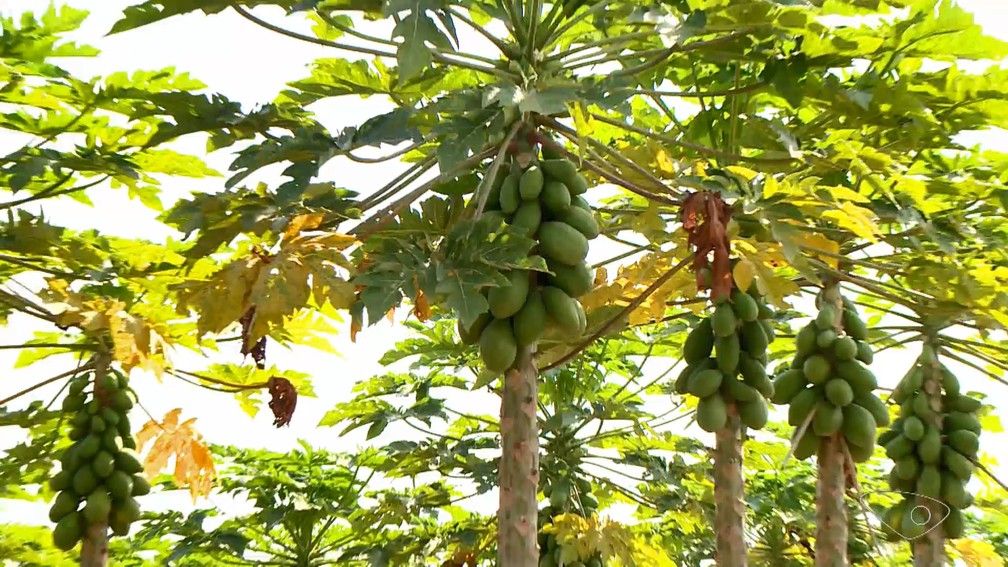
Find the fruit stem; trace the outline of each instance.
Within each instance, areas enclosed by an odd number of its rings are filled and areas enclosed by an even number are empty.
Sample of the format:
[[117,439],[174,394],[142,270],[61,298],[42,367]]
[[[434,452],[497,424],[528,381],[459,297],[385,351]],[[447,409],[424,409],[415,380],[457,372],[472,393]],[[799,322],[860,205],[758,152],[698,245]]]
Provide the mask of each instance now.
[[503,379],[500,427],[502,452],[499,466],[498,565],[513,567],[536,567],[539,561],[537,536],[538,510],[537,498],[539,479],[539,435],[537,419],[538,401],[537,379],[539,374],[534,360],[535,346],[531,345],[520,349],[514,366],[506,372]]

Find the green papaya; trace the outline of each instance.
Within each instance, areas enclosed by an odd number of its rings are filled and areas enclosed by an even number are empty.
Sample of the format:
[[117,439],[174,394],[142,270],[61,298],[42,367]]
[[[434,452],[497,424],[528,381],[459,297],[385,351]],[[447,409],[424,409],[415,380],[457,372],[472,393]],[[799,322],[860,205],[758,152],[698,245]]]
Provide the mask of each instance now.
[[722,304],[716,307],[710,318],[713,332],[716,337],[725,337],[736,334],[736,318],[733,311],[729,305]]
[[840,408],[824,400],[816,404],[815,414],[812,419],[812,427],[814,432],[821,437],[827,437],[840,430],[844,423],[843,412]]
[[579,174],[577,167],[573,162],[565,158],[557,159],[545,159],[541,162],[543,169],[548,176],[565,184],[575,176]]
[[941,492],[940,499],[951,507],[960,509],[968,507],[969,502],[968,497],[968,493],[965,487],[965,483],[954,474],[950,472],[941,473]]
[[873,362],[874,354],[870,345],[866,342],[860,341],[856,341],[857,352],[856,359],[869,366]]
[[[104,421],[100,415],[92,415],[90,425],[90,429],[92,433],[100,433],[104,431],[106,427],[106,425]],[[100,444],[100,437],[99,439],[99,446]]]
[[733,334],[726,337],[719,337],[715,339],[715,357],[719,369],[726,375],[733,375],[737,370],[741,351],[739,339],[738,335]]
[[956,539],[961,538],[964,534],[964,522],[961,510],[955,507],[951,507],[948,511],[948,514],[942,522],[942,530],[946,538],[951,539]]
[[941,368],[941,385],[946,394],[950,396],[958,396],[960,393],[960,383],[956,376],[951,371],[946,368]]
[[901,435],[901,431],[898,423],[894,422],[892,427],[883,431],[878,437],[877,441],[879,445],[885,446],[890,441]]
[[947,432],[962,430],[971,431],[978,436],[981,432],[981,425],[975,414],[956,411],[952,411],[944,416],[944,430]]
[[924,423],[917,417],[912,415],[906,417],[903,423],[903,434],[913,441],[918,441],[923,438],[926,431]]
[[511,214],[516,212],[522,201],[519,189],[519,183],[520,177],[516,175],[509,175],[505,180],[501,188],[499,202],[500,208],[504,213]]
[[558,181],[554,180],[549,180],[545,182],[540,199],[545,210],[556,216],[564,215],[571,207],[571,194],[565,185]]
[[51,490],[58,492],[66,489],[71,485],[72,476],[67,470],[62,470],[49,479],[48,484]]
[[103,487],[99,487],[88,496],[87,500],[82,512],[85,519],[90,523],[95,523],[106,520],[109,514],[111,507],[111,501],[108,494]]
[[512,220],[510,225],[515,232],[524,236],[532,238],[537,231],[542,219],[542,213],[540,205],[537,201],[524,201],[517,209]]
[[699,371],[691,375],[687,382],[686,390],[690,393],[701,398],[707,397],[717,392],[724,378],[724,374],[719,370],[715,369]]
[[547,276],[547,283],[552,286],[559,288],[573,298],[579,297],[590,291],[594,285],[594,275],[584,262],[571,266],[555,262],[548,267],[554,274]]
[[518,185],[520,198],[527,201],[537,199],[542,191],[544,186],[544,179],[543,170],[536,165],[531,165],[521,174]]
[[773,382],[774,393],[771,400],[776,404],[786,404],[791,402],[800,391],[805,388],[808,383],[801,369],[789,369],[778,375]]
[[132,475],[132,496],[143,496],[149,494],[151,490],[151,486],[144,476],[138,474]]
[[813,322],[804,327],[797,333],[795,341],[796,343],[797,356],[807,357],[815,353],[816,345],[816,340],[818,332]]
[[104,482],[108,489],[111,498],[115,501],[121,501],[132,495],[133,487],[133,481],[131,475],[119,470],[115,470]]
[[917,443],[916,449],[919,459],[925,464],[935,464],[939,462],[942,447],[940,435],[936,429],[928,427],[923,437]]
[[758,430],[766,426],[769,416],[769,410],[764,399],[757,395],[756,398],[750,401],[746,401],[739,403],[738,408],[740,420],[747,428]]
[[490,188],[487,194],[485,211],[492,211],[500,209],[500,197],[503,185],[508,178],[512,177],[509,172],[509,168],[507,164],[502,164],[496,175],[492,181]]
[[816,354],[807,358],[803,364],[802,371],[806,379],[813,384],[823,384],[830,378],[831,372],[830,363],[824,356]]
[[[495,319],[486,326],[481,334],[479,342],[481,357],[487,369],[495,373],[503,373],[513,364],[517,355],[517,343],[512,328],[511,321],[507,319]],[[136,473],[140,470],[130,470],[120,467],[119,469],[129,473]]]
[[97,485],[97,480],[92,470],[86,466],[81,466],[76,472],[73,477],[71,486],[73,491],[79,496],[83,497],[91,493]]
[[914,443],[904,436],[902,435],[898,435],[884,445],[887,456],[891,459],[895,460],[909,455],[913,452],[915,447]]
[[578,326],[574,336],[579,337],[585,333],[587,326],[587,317],[582,305],[578,301],[574,300],[573,302],[578,320]]
[[592,212],[591,205],[582,197],[578,195],[572,198],[571,206],[581,208],[587,211]]
[[591,240],[595,238],[599,235],[599,227],[592,212],[578,207],[571,206],[563,213],[559,216],[558,220],[578,230],[586,239]]
[[80,497],[73,492],[66,490],[58,492],[50,508],[48,515],[50,521],[57,522],[68,515],[77,511],[80,501]]
[[525,270],[512,270],[506,274],[508,284],[492,288],[488,291],[488,300],[490,312],[495,318],[502,319],[510,317],[519,311],[526,301],[529,293],[530,283],[529,272]]
[[723,378],[721,385],[721,390],[732,399],[738,402],[750,402],[762,397],[759,392],[753,387],[740,380],[733,376]]
[[836,310],[832,305],[823,305],[815,318],[815,325],[819,332],[820,331],[830,329],[834,329],[835,324]]
[[838,336],[835,330],[831,329],[826,329],[818,332],[816,339],[816,345],[819,350],[826,352],[832,351],[834,343],[838,340]]
[[960,395],[952,398],[948,407],[949,410],[969,414],[977,412],[982,406],[982,402],[979,400],[966,395]]
[[878,382],[874,374],[865,366],[860,361],[849,361],[839,362],[836,367],[836,375],[848,382],[856,395],[874,391],[878,386]]
[[767,339],[768,343],[772,343],[775,339],[776,333],[774,326],[773,321],[768,319],[758,319],[758,323],[762,328]]
[[573,196],[578,196],[584,194],[589,188],[587,180],[579,173],[564,182],[565,184]]
[[560,263],[572,266],[576,265],[584,261],[588,252],[588,243],[584,236],[575,229],[562,222],[550,221],[541,224],[539,230],[539,248],[543,255]]
[[937,413],[932,406],[930,398],[925,392],[921,391],[914,398],[911,406],[914,414],[920,418],[929,420],[937,416]]
[[904,492],[913,492],[916,488],[916,476],[909,479],[902,479],[895,475],[895,469],[890,471],[888,480],[889,482],[889,486],[894,490]]
[[91,462],[92,469],[98,478],[105,478],[111,474],[115,467],[115,460],[112,454],[107,451],[102,450],[95,455]]
[[833,346],[833,353],[837,360],[844,361],[854,360],[857,356],[857,344],[852,338],[845,336],[837,339]]
[[748,294],[736,288],[731,292],[731,305],[735,315],[740,320],[746,322],[753,322],[757,320],[759,315],[759,308],[757,302]]
[[813,432],[810,426],[801,438],[797,442],[794,447],[793,456],[799,460],[804,460],[815,454],[818,449],[820,442],[820,438]]
[[527,299],[522,307],[514,316],[512,323],[514,335],[518,345],[523,346],[531,345],[540,339],[545,331],[548,317],[546,311],[545,304],[539,291],[533,290],[529,294]]
[[950,447],[943,447],[941,450],[941,459],[945,467],[949,470],[965,483],[972,477],[974,469],[974,465],[969,459]]
[[674,391],[679,394],[684,394],[688,392],[687,388],[689,377],[694,373],[701,370],[716,368],[716,362],[710,358],[705,358],[693,364],[689,364],[682,370],[674,384]]
[[72,513],[59,520],[53,530],[53,542],[56,547],[63,551],[69,551],[74,548],[81,538],[82,532],[82,527],[79,514]]
[[877,426],[886,426],[890,424],[890,417],[888,407],[881,399],[871,392],[865,392],[867,393],[855,394],[854,399],[854,403],[859,405],[869,411],[876,422]]
[[745,383],[751,386],[765,396],[769,397],[773,392],[773,387],[772,383],[766,374],[764,365],[760,361],[745,353],[740,353],[739,366],[739,371]]
[[874,451],[874,442],[867,446],[863,446],[850,443],[847,444],[847,448],[853,462],[858,463],[864,463],[872,458]]
[[697,424],[704,430],[708,432],[714,432],[724,427],[727,420],[727,408],[725,403],[719,394],[715,394],[700,399],[697,406],[696,414]]
[[977,435],[971,431],[967,430],[956,430],[947,434],[948,445],[960,453],[968,457],[976,456],[979,448],[979,439]]
[[928,528],[929,513],[924,510],[919,506],[908,506],[903,515],[899,530],[905,539],[912,540],[916,539],[922,536],[927,532]]
[[877,426],[870,412],[864,408],[855,404],[850,404],[842,409],[843,416],[842,425],[843,432],[845,437],[850,443],[864,447],[873,445]]
[[111,405],[114,409],[122,411],[129,411],[133,406],[133,402],[125,390],[119,390],[113,395]]
[[461,342],[466,345],[472,345],[477,343],[482,332],[485,327],[493,318],[488,312],[481,313],[467,330],[464,326],[461,320],[457,320],[457,329],[459,336]]
[[843,327],[847,334],[854,339],[860,341],[864,341],[868,339],[868,329],[865,323],[860,319],[855,311],[846,309],[842,313],[842,321]]
[[935,499],[941,498],[941,474],[939,468],[934,465],[924,465],[921,469],[917,484],[917,491],[920,495]]
[[552,286],[543,286],[540,291],[549,319],[554,322],[561,331],[570,336],[578,335],[582,332],[580,319],[578,315],[579,304],[560,289]]
[[115,467],[118,469],[130,474],[134,474],[143,471],[143,465],[142,465],[138,455],[133,451],[128,449],[124,449],[115,455]]
[[822,398],[822,393],[819,387],[812,387],[800,391],[792,400],[788,408],[788,423],[794,427],[798,427],[802,425],[812,410]]
[[767,350],[769,340],[760,323],[755,321],[743,323],[741,327],[741,336],[744,343],[746,352],[758,357]]
[[844,407],[852,403],[854,398],[853,390],[847,382],[838,378],[833,378],[826,381],[824,387],[824,393],[827,400],[839,407]]
[[714,342],[714,337],[712,328],[712,324],[709,318],[701,319],[699,324],[690,331],[683,346],[683,357],[687,364],[694,364],[709,357],[713,350]]
[[895,471],[894,474],[903,480],[912,480],[917,478],[921,467],[920,462],[914,455],[908,455],[895,461],[893,470]]
[[80,456],[83,459],[89,459],[95,455],[101,447],[101,438],[97,433],[92,433],[79,441],[77,445]]

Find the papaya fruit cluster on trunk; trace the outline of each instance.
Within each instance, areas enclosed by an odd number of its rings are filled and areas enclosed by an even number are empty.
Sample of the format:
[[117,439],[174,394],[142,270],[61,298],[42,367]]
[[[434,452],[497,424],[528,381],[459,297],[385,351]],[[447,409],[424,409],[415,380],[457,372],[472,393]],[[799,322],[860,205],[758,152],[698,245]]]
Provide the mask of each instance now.
[[[71,425],[68,436],[72,443],[61,455],[61,471],[49,479],[49,486],[57,493],[51,505],[49,519],[54,522],[53,541],[59,549],[70,550],[83,538],[89,525],[106,522],[116,535],[128,534],[130,525],[140,517],[140,509],[134,497],[150,493],[150,485],[141,474],[143,467],[134,451],[136,447],[127,413],[133,406],[125,375],[109,373],[97,377],[92,374],[84,374],[72,380],[62,407]],[[97,397],[93,389],[87,390],[97,378],[102,395]]]
[[689,333],[683,347],[683,358],[687,365],[676,380],[674,388],[678,394],[688,393],[700,398],[697,408],[697,424],[706,431],[713,432],[725,427],[729,407],[734,404],[744,425],[752,429],[762,429],[768,421],[768,399],[773,393],[773,384],[766,374],[767,350],[775,335],[772,319],[773,313],[755,287],[751,286],[748,292],[735,288],[728,298],[716,299],[716,306],[709,318],[705,318]]
[[[925,343],[922,353],[894,390],[891,399],[900,406],[899,416],[878,440],[894,463],[889,475],[889,482],[893,490],[902,492],[904,498],[889,510],[886,515],[887,533],[893,539],[919,537],[940,523],[946,537],[957,538],[963,534],[963,519],[960,511],[972,505],[973,497],[965,488],[972,475],[978,450],[981,427],[977,414],[982,405],[980,401],[961,392],[958,379],[946,366],[937,360],[938,351],[934,345]],[[929,506],[928,500],[943,502],[947,508],[939,506],[929,519],[919,506]]]
[[534,159],[523,169],[515,163],[499,171],[487,197],[487,214],[502,215],[507,231],[537,240],[534,252],[544,258],[550,273],[516,269],[506,274],[507,284],[489,289],[486,293],[489,309],[467,328],[459,323],[459,335],[464,344],[478,344],[485,367],[496,373],[503,373],[514,364],[519,348],[535,343],[549,331],[566,338],[580,337],[586,329],[586,315],[577,298],[592,290],[594,275],[585,262],[590,241],[598,236],[599,228],[589,205],[582,196],[588,190],[588,184],[573,162],[563,157],[552,155],[544,149],[543,159]]
[[[543,487],[543,492],[549,503],[540,512],[540,527],[552,522],[555,517],[561,514],[571,513],[586,518],[590,517],[598,511],[598,501],[591,493],[591,484],[588,480],[575,476],[572,471],[569,476],[561,476],[547,480]],[[561,545],[555,534],[545,532],[540,528],[538,539],[540,567],[603,567],[602,555],[598,552],[588,553],[575,547]]]
[[815,319],[796,334],[796,354],[789,369],[779,374],[774,381],[775,390],[773,400],[777,404],[788,404],[788,424],[800,428],[812,416],[801,437],[796,440],[794,454],[796,458],[805,459],[817,453],[821,440],[839,432],[843,434],[853,462],[864,462],[870,458],[874,450],[877,427],[889,424],[888,408],[874,392],[878,386],[877,379],[868,366],[873,361],[873,353],[867,341],[869,331],[851,302],[843,298],[841,313],[820,294],[817,300],[820,309]]

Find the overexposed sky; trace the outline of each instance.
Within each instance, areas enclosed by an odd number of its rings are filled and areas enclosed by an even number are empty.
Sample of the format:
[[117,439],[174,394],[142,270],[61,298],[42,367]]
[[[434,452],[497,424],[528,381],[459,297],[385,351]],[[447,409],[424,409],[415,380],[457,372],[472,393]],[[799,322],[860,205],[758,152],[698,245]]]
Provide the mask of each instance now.
[[[272,100],[286,83],[307,76],[309,63],[318,57],[339,56],[330,49],[293,40],[262,29],[229,11],[211,16],[192,14],[110,37],[102,37],[130,3],[118,0],[68,2],[77,7],[89,6],[93,13],[75,38],[102,50],[100,57],[60,61],[61,65],[83,78],[119,71],[149,70],[174,67],[207,84],[209,92],[220,92],[248,107]],[[280,367],[312,374],[318,399],[301,398],[289,428],[274,429],[268,408],[251,420],[227,394],[216,394],[167,378],[163,384],[148,376],[135,376],[134,385],[144,406],[157,418],[175,407],[184,407],[183,417],[197,417],[197,427],[209,441],[289,451],[300,437],[318,447],[351,451],[363,441],[363,431],[339,438],[337,429],[315,427],[322,415],[337,401],[348,397],[355,382],[384,371],[375,361],[396,341],[406,336],[402,329],[384,321],[358,335],[358,344],[350,344],[346,332],[333,338],[333,346],[345,356],[338,358],[308,349],[286,351],[272,344],[268,347],[268,362]],[[105,233],[163,241],[167,236],[181,236],[153,221],[157,213],[128,200],[124,190],[91,190],[94,210],[70,201],[44,205],[52,222],[75,228],[95,227]],[[393,108],[385,99],[341,97],[311,106],[331,132],[359,124],[366,118]],[[321,178],[338,180],[346,186],[364,193],[379,187],[403,170],[397,163],[382,166],[360,165],[338,157],[324,167]],[[62,372],[70,359],[53,359],[24,370],[10,370],[17,352],[0,349],[1,399],[34,380]],[[975,12],[989,33],[1008,40],[1008,3],[1001,0],[960,1],[961,5]],[[191,192],[220,190],[223,178],[196,180],[176,178],[167,180],[163,191],[166,204]],[[891,386],[903,375],[910,352],[887,352],[879,356],[873,368],[884,386]],[[196,371],[213,361],[238,361],[237,344],[228,343],[221,356],[208,361],[187,352],[175,358],[177,366]],[[0,0],[0,13],[7,16],[29,9],[42,10],[48,4],[39,0]],[[497,415],[499,402],[489,395],[474,393],[464,400],[468,409]],[[13,324],[0,330],[0,344],[13,344],[29,338],[32,327]],[[256,9],[255,14],[287,27],[308,31],[296,18],[285,18],[279,8]],[[151,496],[144,505],[168,504],[185,510],[190,504],[186,495]],[[201,156],[206,139],[201,136],[189,136],[174,147]],[[990,390],[990,382],[975,374],[963,373],[964,388]],[[232,155],[219,152],[206,158],[210,165],[225,174]],[[404,426],[389,426],[383,438],[415,438],[417,434]],[[24,140],[0,134],[0,153],[19,146]],[[10,513],[25,511],[24,506],[0,503],[0,522]],[[272,168],[246,182],[275,180],[280,168]],[[31,399],[48,399],[59,389],[55,386],[41,389]],[[465,28],[458,29],[465,43],[484,41]],[[1004,136],[976,138],[1003,147]],[[593,247],[593,259],[609,255],[600,247]],[[44,511],[34,507],[31,514],[44,523]],[[987,436],[982,443],[989,451],[996,439]],[[650,370],[662,370],[669,361],[658,361]],[[480,505],[493,506],[493,497],[482,499]],[[136,414],[132,421],[138,426],[146,419]],[[1004,408],[1005,392],[999,391],[999,398]]]

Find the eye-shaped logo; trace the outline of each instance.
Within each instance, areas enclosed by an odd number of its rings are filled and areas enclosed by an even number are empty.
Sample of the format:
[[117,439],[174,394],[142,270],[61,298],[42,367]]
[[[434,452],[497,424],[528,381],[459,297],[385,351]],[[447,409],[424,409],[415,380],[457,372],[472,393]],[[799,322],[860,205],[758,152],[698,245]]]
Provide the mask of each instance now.
[[[872,512],[881,523],[894,533],[909,541],[923,537],[944,521],[951,513],[950,507],[943,502],[931,497],[916,493],[892,490],[878,490],[869,494],[878,495],[888,495],[905,499],[907,503],[903,513],[897,518],[886,518],[887,509],[877,513],[873,510],[867,501],[868,494],[862,494],[860,501],[864,508]],[[909,531],[910,527],[904,530],[903,526],[905,521],[909,521],[913,528],[913,533],[908,534],[903,531]]]

